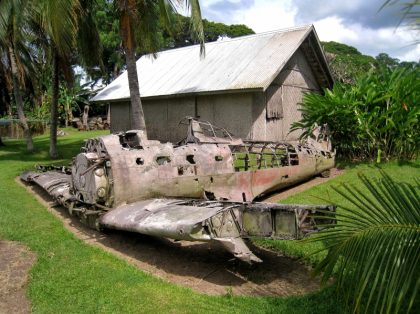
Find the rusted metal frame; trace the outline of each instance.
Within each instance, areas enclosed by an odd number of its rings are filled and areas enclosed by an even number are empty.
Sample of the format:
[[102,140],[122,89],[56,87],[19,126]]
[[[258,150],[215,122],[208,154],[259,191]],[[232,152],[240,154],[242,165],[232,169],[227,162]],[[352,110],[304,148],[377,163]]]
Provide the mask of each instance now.
[[278,148],[281,144],[276,144],[274,147],[274,154],[276,158],[277,166],[277,167],[281,167],[282,166],[280,158],[277,156],[277,152]]
[[[276,218],[280,210],[270,210],[272,223],[272,231],[271,238],[274,239],[285,239],[285,237],[284,235],[280,237],[277,234],[280,229],[276,222],[277,222]],[[291,237],[290,239],[295,239],[299,238],[299,227],[297,214],[295,210],[293,210],[295,220],[294,218],[294,220],[296,233],[292,236]]]
[[219,144],[228,145],[232,143],[228,141],[226,142],[218,141],[214,141],[210,142],[200,141],[200,144],[217,144],[215,145]]
[[255,155],[257,155],[256,160],[257,166],[256,164],[257,168],[257,169],[261,169],[263,156],[262,155],[263,150],[265,149],[265,145],[261,146],[263,147],[257,147],[261,150],[259,152],[255,152]]
[[286,149],[286,153],[288,166],[291,166],[291,162],[289,148],[287,145]]
[[[272,155],[273,153],[274,158],[272,158],[272,167],[276,167],[274,165],[274,159],[276,160],[277,166],[277,167],[281,167],[284,166],[276,152],[279,147],[281,146],[283,147],[285,151],[285,155],[287,156],[287,161],[288,165],[291,165],[289,148],[290,144],[281,142],[263,141],[246,141],[242,147],[246,148],[249,155],[250,154],[259,154],[260,156],[270,154],[262,152],[269,146],[272,151]],[[251,151],[255,148],[261,149],[260,150],[260,152],[255,152]],[[261,169],[261,165],[258,165],[258,169]],[[273,147],[274,144],[274,149]]]
[[[235,216],[232,209],[240,207],[240,203],[235,202],[231,205],[226,207],[224,207],[220,210],[213,216],[209,218],[204,221],[203,222],[204,225],[209,227],[208,229],[210,233],[210,236],[215,237],[219,237],[217,228],[215,228],[212,222],[212,217],[213,217],[221,213],[224,213],[228,212],[231,214],[238,232],[238,234],[242,234],[242,229],[238,223],[236,215]],[[223,226],[225,222],[225,215],[223,215],[223,219],[221,223],[221,226]],[[233,203],[231,202],[225,202],[228,203]],[[223,203],[220,204],[223,206]]]
[[249,211],[249,209],[254,210],[278,210],[287,211],[292,212],[290,211],[295,211],[295,209],[304,210],[329,210],[331,211],[335,210],[336,206],[334,205],[311,205],[289,204],[284,204],[262,203],[256,203],[248,202],[250,203],[246,203],[246,207]]
[[269,210],[278,210],[292,212],[296,210],[306,211],[309,210],[325,210],[334,211],[336,207],[335,205],[327,205],[323,204],[319,205],[311,205],[291,204],[269,203],[247,202],[238,202],[226,200],[211,201],[205,200],[192,199],[187,201],[181,199],[179,202],[175,202],[172,204],[181,205],[192,205],[202,207],[208,207],[209,205],[220,206],[225,206],[220,211],[228,210],[237,207],[246,207],[247,210],[260,210],[264,211]]
[[243,230],[233,210],[234,209],[231,209],[229,210],[234,222],[237,229],[240,235],[242,236],[243,232]]
[[102,165],[106,160],[110,160],[105,158],[100,158],[100,159],[87,168],[84,172],[81,173],[81,175],[84,175],[90,171],[98,166]]
[[71,167],[63,166],[45,165],[36,165],[35,168],[39,171],[43,172],[52,171],[56,171],[61,173],[70,174],[71,174]]
[[207,125],[210,126],[210,129],[212,133],[214,138],[216,138],[217,137],[213,127],[213,125],[208,122],[207,121]]
[[[225,128],[221,127],[217,127],[208,121],[203,121],[193,118],[190,119],[195,121],[200,125],[207,126],[208,128],[204,130],[210,131],[213,135],[214,139],[218,137],[215,130],[220,130],[224,136],[225,134],[229,139],[231,142],[233,139],[231,135]],[[212,143],[214,143],[213,141]]]
[[253,144],[251,144],[248,148],[247,146],[247,150],[245,158],[245,171],[248,171],[249,167],[249,164],[250,156],[249,156],[253,147]]
[[229,138],[231,142],[233,139],[231,135],[225,128],[221,127],[217,127],[212,124],[208,121],[202,121],[194,120],[196,121],[200,124],[202,124],[210,126],[212,132],[214,137],[217,138],[217,133],[216,135],[215,129],[221,131],[223,135],[227,135]]
[[[251,143],[247,143],[243,145],[239,145],[231,146],[232,152],[233,157],[234,155],[234,160],[244,160],[244,166],[242,167],[238,167],[239,171],[243,167],[246,172],[250,169],[250,155],[253,154],[258,155],[257,162],[257,168],[260,169],[262,168],[262,159],[264,159],[265,164],[264,168],[268,168],[267,162],[263,156],[266,155],[272,155],[271,162],[271,168],[284,166],[279,155],[276,152],[281,146],[285,152],[285,157],[288,156],[288,165],[291,165],[288,149],[288,144],[271,142],[267,141],[263,142],[256,141]],[[245,157],[243,158],[236,156],[242,152],[237,148],[241,148],[245,149]],[[271,153],[265,152],[263,151],[268,148],[271,150]],[[260,151],[253,151],[257,149]]]

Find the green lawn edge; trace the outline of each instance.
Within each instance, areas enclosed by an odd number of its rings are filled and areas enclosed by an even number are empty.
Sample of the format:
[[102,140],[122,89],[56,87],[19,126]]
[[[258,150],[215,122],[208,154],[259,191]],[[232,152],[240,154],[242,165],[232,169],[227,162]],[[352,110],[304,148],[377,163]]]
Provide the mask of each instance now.
[[[37,254],[37,260],[30,274],[28,293],[34,313],[155,313],[163,311],[173,313],[337,313],[345,312],[332,288],[325,288],[316,293],[300,296],[282,298],[266,297],[210,296],[197,293],[189,289],[171,284],[145,273],[121,259],[96,247],[91,246],[78,239],[70,232],[65,229],[61,221],[55,217],[19,184],[14,180],[22,171],[30,169],[36,164],[53,162],[48,158],[48,136],[41,136],[34,139],[36,150],[33,154],[26,153],[24,142],[16,140],[5,140],[7,146],[0,148],[0,238],[20,242],[26,245]],[[79,150],[84,139],[106,133],[102,132],[79,132],[66,129],[67,136],[59,138],[59,150],[62,155],[60,160],[53,161],[57,164],[67,163]],[[269,244],[276,249],[280,249],[293,256],[306,257],[306,252],[296,241],[292,242],[271,241]],[[321,185],[285,200],[290,203],[307,203],[311,193],[325,186]],[[359,170],[371,171],[371,165],[362,165],[349,170],[342,176],[328,182],[327,185],[338,183]],[[400,165],[391,163],[384,168],[404,167],[404,174],[394,176],[403,178],[415,170],[419,163]]]

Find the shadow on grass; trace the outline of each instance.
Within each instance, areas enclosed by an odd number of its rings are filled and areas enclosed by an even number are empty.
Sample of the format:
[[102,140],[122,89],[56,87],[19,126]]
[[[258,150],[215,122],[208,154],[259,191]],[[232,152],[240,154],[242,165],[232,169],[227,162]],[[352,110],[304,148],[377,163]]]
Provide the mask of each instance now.
[[217,243],[177,241],[130,232],[114,230],[105,230],[101,232],[90,228],[80,222],[79,218],[69,215],[66,209],[60,206],[53,207],[49,206],[51,200],[48,194],[38,186],[23,184],[41,198],[44,205],[50,207],[51,211],[63,221],[65,226],[80,238],[89,243],[98,245],[108,251],[124,257],[137,266],[142,269],[176,284],[181,284],[200,292],[223,295],[229,287],[235,295],[286,296],[318,291],[319,287],[319,280],[312,277],[309,269],[295,259],[249,244],[252,251],[265,262],[251,266],[236,259],[227,250]]

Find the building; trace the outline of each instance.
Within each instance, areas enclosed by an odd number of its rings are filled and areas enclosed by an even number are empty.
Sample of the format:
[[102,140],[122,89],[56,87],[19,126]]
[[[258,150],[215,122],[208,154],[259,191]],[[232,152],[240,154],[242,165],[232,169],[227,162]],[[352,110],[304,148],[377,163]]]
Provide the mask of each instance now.
[[[262,140],[296,140],[300,134],[297,130],[289,134],[290,124],[300,119],[299,104],[303,94],[308,91],[317,91],[321,92],[323,88],[332,86],[333,80],[313,25],[309,25],[231,39],[206,44],[206,58],[200,58],[198,45],[160,52],[156,59],[149,55],[141,57],[137,62],[140,90],[149,139],[176,142],[185,137],[185,130],[178,122],[186,116],[197,117],[225,128],[237,136],[245,139]],[[129,115],[129,93],[127,73],[125,72],[93,98],[91,102],[103,102],[110,103],[111,115],[111,132],[131,130]]]

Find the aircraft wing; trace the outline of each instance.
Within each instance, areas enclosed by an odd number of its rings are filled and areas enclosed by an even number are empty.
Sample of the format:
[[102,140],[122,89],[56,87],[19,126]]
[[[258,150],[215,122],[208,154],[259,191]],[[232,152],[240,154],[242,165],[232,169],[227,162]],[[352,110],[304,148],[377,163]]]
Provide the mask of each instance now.
[[24,172],[20,177],[23,181],[36,184],[43,188],[46,192],[59,202],[64,205],[65,202],[72,199],[72,197],[70,193],[71,175],[64,172],[55,171],[37,172],[33,171]]
[[247,262],[262,262],[259,258],[252,253],[243,240],[243,238],[256,237],[269,237],[283,239],[298,239],[310,232],[317,231],[317,222],[310,215],[320,209],[325,210],[335,210],[335,206],[325,205],[295,205],[273,204],[253,202],[247,203],[223,201],[164,199],[153,199],[133,203],[121,206],[112,210],[100,217],[99,221],[100,225],[106,228],[136,232],[150,235],[170,238],[179,240],[200,241],[216,241],[220,243],[237,258]]
[[318,230],[317,221],[312,214],[320,215],[319,211],[334,211],[335,207],[331,205],[293,205],[250,202],[213,201],[193,199],[153,199],[135,202],[114,208],[106,208],[98,203],[95,210],[90,209],[96,204],[87,206],[79,202],[70,193],[71,175],[62,172],[52,171],[45,172],[28,172],[21,175],[22,180],[35,183],[40,186],[56,200],[69,209],[70,213],[78,213],[81,218],[87,220],[93,218],[100,227],[105,228],[135,232],[148,235],[191,241],[215,241],[220,243],[237,258],[247,262],[262,262],[259,258],[252,253],[243,240],[252,237],[268,237],[280,239],[298,239],[309,233]]

